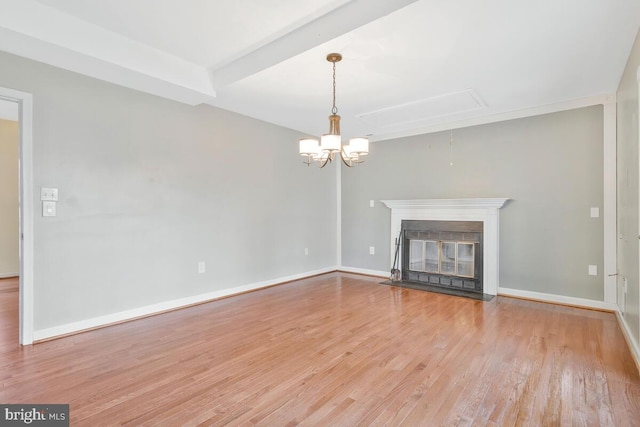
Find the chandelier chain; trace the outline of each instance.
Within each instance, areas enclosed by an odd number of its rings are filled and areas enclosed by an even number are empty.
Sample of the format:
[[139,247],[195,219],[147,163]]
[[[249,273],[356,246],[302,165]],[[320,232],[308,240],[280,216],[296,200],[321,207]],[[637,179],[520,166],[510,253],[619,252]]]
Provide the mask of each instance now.
[[338,111],[336,105],[336,64],[337,63],[333,62],[333,102],[332,113],[333,115],[337,114]]

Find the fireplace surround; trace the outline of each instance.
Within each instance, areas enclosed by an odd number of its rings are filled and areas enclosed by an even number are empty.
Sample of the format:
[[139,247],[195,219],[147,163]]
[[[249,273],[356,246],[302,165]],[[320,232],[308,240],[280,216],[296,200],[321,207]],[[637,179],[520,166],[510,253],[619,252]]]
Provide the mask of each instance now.
[[[392,266],[395,252],[395,244],[400,232],[403,220],[407,221],[414,220],[439,221],[469,221],[482,223],[483,234],[481,250],[483,255],[482,260],[482,275],[483,293],[496,296],[499,285],[499,211],[509,199],[505,198],[465,198],[463,199],[424,199],[402,200],[381,200],[385,205],[391,209],[390,245],[391,261]],[[402,259],[402,251],[406,249],[401,245],[399,259]]]

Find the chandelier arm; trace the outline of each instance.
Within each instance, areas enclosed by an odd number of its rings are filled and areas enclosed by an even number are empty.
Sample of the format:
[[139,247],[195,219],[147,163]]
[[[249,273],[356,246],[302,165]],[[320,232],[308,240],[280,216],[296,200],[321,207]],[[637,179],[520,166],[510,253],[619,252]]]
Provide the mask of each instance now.
[[331,162],[333,158],[333,154],[331,154],[323,161],[322,161],[319,167],[322,168],[324,168],[327,164],[331,163]]
[[350,158],[348,162],[345,158],[345,155],[344,150],[341,150],[340,154],[343,162],[347,167],[351,167],[355,166],[353,163],[353,162]]

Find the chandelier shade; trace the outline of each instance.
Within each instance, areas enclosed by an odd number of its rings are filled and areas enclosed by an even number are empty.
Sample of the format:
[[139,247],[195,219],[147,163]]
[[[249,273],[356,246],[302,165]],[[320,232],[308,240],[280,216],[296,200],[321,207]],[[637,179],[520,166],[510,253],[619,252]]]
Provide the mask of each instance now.
[[327,151],[330,153],[335,153],[340,151],[341,145],[341,136],[333,134],[324,134],[321,138],[320,147],[323,151]]
[[312,138],[306,138],[299,141],[299,151],[301,155],[317,155],[319,147],[317,140]]
[[299,154],[305,158],[303,162],[308,165],[317,161],[321,169],[333,161],[337,153],[339,153],[343,162],[346,166],[351,167],[364,161],[362,156],[366,156],[369,151],[369,140],[363,137],[351,138],[348,145],[342,145],[342,140],[340,132],[340,117],[337,113],[335,90],[336,88],[336,63],[342,60],[341,54],[337,53],[329,53],[326,59],[333,64],[333,105],[329,119],[329,132],[321,136],[320,140],[313,138],[304,138],[299,140]]
[[356,138],[351,138],[349,144],[353,152],[359,155],[367,155],[369,151],[369,140],[366,138],[358,137]]

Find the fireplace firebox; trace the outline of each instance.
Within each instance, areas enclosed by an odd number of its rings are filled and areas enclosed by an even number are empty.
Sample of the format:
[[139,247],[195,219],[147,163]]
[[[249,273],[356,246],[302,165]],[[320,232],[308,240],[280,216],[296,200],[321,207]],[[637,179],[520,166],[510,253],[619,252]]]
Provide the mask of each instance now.
[[402,236],[402,280],[408,282],[483,293],[483,221],[477,221],[401,220]]

